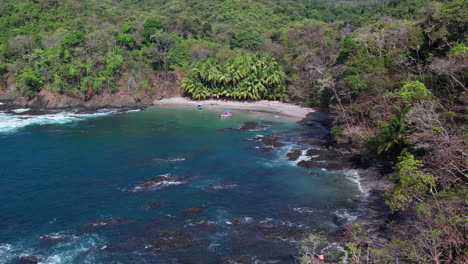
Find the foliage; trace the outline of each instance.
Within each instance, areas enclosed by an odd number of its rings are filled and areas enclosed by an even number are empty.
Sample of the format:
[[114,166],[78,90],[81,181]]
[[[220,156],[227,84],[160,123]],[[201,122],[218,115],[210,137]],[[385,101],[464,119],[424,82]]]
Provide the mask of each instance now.
[[61,42],[63,45],[74,46],[81,44],[84,40],[84,33],[78,30],[72,30],[65,34],[64,36],[61,41]]
[[286,94],[285,83],[285,75],[278,63],[270,56],[261,54],[251,55],[243,55],[229,58],[228,61],[222,64],[218,60],[211,58],[195,63],[182,82],[182,86],[187,94],[196,99],[203,99],[212,97],[219,98],[247,99],[251,100],[268,99],[272,100],[285,98]]
[[232,42],[232,46],[234,47],[247,49],[254,50],[258,50],[262,48],[263,44],[263,39],[258,35],[254,33],[246,31],[240,31],[234,38]]
[[405,84],[398,92],[398,93],[406,102],[410,103],[415,101],[429,99],[433,97],[433,94],[426,88],[424,84],[419,81],[413,81]]
[[158,33],[162,32],[162,31],[164,27],[163,23],[161,21],[154,19],[147,19],[143,25],[143,30],[141,33],[142,36],[144,41],[146,42],[150,42],[151,39],[154,38],[153,36]]
[[422,199],[435,185],[435,179],[433,175],[422,173],[421,168],[423,165],[421,161],[415,159],[413,155],[408,152],[404,152],[401,156],[398,157],[399,162],[395,165],[395,172],[390,179],[395,183],[386,193],[386,202],[390,207],[392,211],[404,210],[414,201],[422,201]]

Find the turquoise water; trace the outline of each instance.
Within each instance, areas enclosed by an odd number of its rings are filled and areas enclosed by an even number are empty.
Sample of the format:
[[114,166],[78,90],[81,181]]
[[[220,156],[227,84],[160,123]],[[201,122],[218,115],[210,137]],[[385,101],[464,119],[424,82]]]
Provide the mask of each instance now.
[[[336,217],[351,214],[356,208],[356,200],[361,194],[352,171],[331,172],[319,169],[312,171],[319,176],[309,176],[310,170],[302,169],[286,159],[287,150],[300,147],[301,133],[306,132],[323,135],[322,127],[306,128],[293,123],[281,122],[267,116],[262,118],[236,113],[232,118],[220,119],[218,112],[168,109],[148,109],[138,112],[86,115],[60,114],[46,120],[31,122],[35,117],[0,115],[0,141],[2,153],[0,163],[0,263],[15,263],[22,256],[35,256],[43,263],[222,263],[239,257],[272,263],[293,263],[298,241],[306,232],[333,232],[339,228]],[[252,138],[269,134],[282,135],[285,146],[266,153],[261,150],[262,144]],[[169,180],[152,190],[134,191],[132,186],[161,175],[166,175]],[[224,130],[236,127],[247,121],[269,121],[265,129],[254,131]],[[203,212],[187,212],[191,206],[203,207]],[[213,188],[212,184],[224,184],[221,189]],[[25,120],[30,120],[23,125],[11,125]],[[111,218],[115,220],[99,222]]]

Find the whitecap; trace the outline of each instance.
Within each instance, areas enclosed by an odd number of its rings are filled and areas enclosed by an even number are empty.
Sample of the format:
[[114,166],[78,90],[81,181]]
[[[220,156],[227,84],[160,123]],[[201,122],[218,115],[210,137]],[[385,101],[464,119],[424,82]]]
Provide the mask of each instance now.
[[19,113],[21,113],[26,112],[30,110],[30,108],[22,108],[18,109],[12,110],[12,112]]
[[345,223],[350,223],[356,220],[358,216],[359,216],[357,212],[351,212],[350,210],[346,209],[339,209],[335,211],[334,214],[338,219],[339,220],[344,220]]
[[365,189],[361,184],[361,179],[359,173],[355,170],[346,170],[348,171],[344,171],[343,173],[347,179],[355,183],[361,194],[367,197],[369,194],[368,190]]
[[302,161],[307,161],[311,160],[312,157],[311,156],[307,156],[307,150],[301,150],[301,154],[295,162],[295,164],[297,164]]
[[0,113],[0,133],[4,133],[13,132],[24,127],[34,125],[62,124],[79,121],[87,118],[92,118],[104,116],[109,115],[116,112],[105,112],[86,114],[79,114],[71,112],[59,112],[59,113],[39,115],[14,115],[10,114]]

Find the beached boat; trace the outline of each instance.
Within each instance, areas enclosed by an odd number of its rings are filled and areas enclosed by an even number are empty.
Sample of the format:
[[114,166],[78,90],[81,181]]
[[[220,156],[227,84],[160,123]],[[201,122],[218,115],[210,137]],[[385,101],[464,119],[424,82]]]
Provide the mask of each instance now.
[[222,117],[231,117],[233,114],[231,110],[226,110],[221,114],[219,115]]

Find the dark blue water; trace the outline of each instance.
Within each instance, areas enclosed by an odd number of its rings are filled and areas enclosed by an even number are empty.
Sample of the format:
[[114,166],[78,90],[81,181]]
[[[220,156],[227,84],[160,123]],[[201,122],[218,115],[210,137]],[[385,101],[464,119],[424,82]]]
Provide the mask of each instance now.
[[[312,176],[304,169],[287,160],[285,156],[289,149],[304,147],[299,144],[301,133],[315,131],[292,123],[277,121],[266,116],[261,118],[270,121],[265,129],[257,131],[230,131],[223,128],[236,128],[245,121],[263,122],[257,117],[237,113],[230,119],[220,119],[218,113],[206,111],[163,109],[150,109],[140,112],[122,113],[90,118],[81,117],[64,124],[56,124],[50,120],[43,125],[30,125],[0,132],[0,263],[15,263],[22,256],[35,256],[44,263],[222,263],[241,258],[262,261],[277,261],[281,263],[293,263],[298,241],[308,232],[332,232],[339,228],[336,222],[337,214],[351,214],[355,208],[355,199],[361,194],[351,171],[330,172],[318,169],[312,171],[319,175]],[[257,136],[269,134],[281,135],[286,145],[269,152],[261,151],[261,143],[251,139]],[[162,174],[180,184],[166,183],[147,191],[133,191],[132,186]],[[202,212],[191,212],[186,209],[195,206]],[[317,127],[317,136],[324,133]],[[183,182],[177,182],[178,177],[184,178]],[[212,184],[223,184],[218,189]]]

